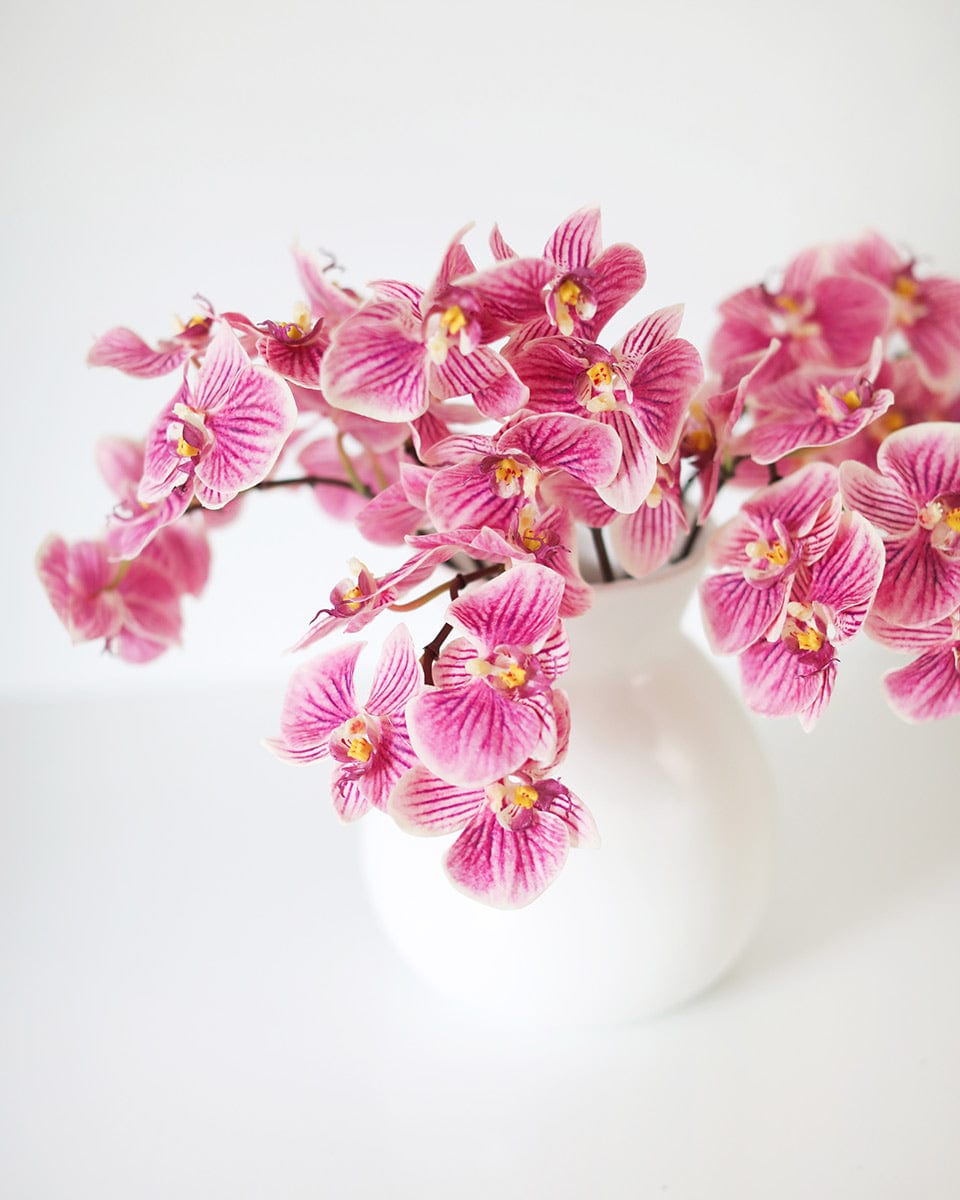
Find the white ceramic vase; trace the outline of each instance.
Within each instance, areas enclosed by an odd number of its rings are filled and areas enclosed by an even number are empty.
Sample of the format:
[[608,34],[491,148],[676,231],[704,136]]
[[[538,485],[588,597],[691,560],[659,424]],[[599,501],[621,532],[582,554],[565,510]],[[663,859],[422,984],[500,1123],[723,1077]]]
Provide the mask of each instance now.
[[645,1018],[693,997],[719,978],[743,950],[757,926],[767,892],[772,841],[772,784],[770,772],[740,700],[717,672],[710,658],[680,631],[680,618],[699,575],[699,562],[690,560],[643,580],[600,585],[592,611],[567,623],[573,661],[561,684],[570,696],[573,729],[569,754],[557,775],[591,808],[600,830],[601,848],[572,850],[560,877],[532,904],[518,911],[495,911],[461,895],[447,881],[440,862],[448,839],[415,838],[401,832],[388,818],[372,813],[362,824],[361,857],[370,897],[383,926],[406,962],[443,992],[510,1019],[567,1024],[596,1024]]

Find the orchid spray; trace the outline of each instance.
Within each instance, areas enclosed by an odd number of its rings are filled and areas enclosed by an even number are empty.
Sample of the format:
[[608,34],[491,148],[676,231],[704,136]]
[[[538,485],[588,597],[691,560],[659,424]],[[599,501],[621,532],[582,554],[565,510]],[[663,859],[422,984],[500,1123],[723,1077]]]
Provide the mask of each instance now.
[[175,376],[174,395],[140,443],[104,440],[97,457],[118,502],[100,538],[72,545],[51,536],[38,553],[38,571],[53,607],[75,640],[98,641],[126,661],[147,662],[180,640],[182,596],[202,593],[209,567],[208,532],[234,515],[240,495],[280,486],[311,486],[326,510],[355,523],[369,543],[407,547],[401,566],[380,573],[355,559],[298,639],[298,650],[336,634],[354,635],[377,618],[436,603],[438,633],[419,651],[402,623],[385,636],[368,696],[359,700],[353,678],[364,643],[351,639],[305,660],[291,679],[271,750],[294,763],[330,758],[332,802],[343,821],[380,809],[413,834],[458,834],[445,858],[455,886],[488,905],[514,908],[532,901],[557,876],[571,847],[596,844],[598,831],[587,807],[561,780],[572,724],[563,682],[570,655],[564,624],[589,608],[594,589],[581,572],[580,544],[592,546],[601,580],[649,574],[689,554],[722,486],[751,488],[737,515],[713,535],[701,597],[706,630],[717,654],[738,655],[746,703],[762,714],[796,716],[809,729],[828,705],[837,676],[838,646],[861,631],[916,658],[884,681],[892,705],[909,721],[960,713],[960,282],[925,273],[879,236],[801,252],[775,285],[755,284],[724,301],[705,370],[697,350],[680,335],[680,305],[645,316],[609,347],[605,327],[645,283],[644,256],[630,244],[602,245],[599,210],[586,207],[559,224],[540,254],[520,256],[494,228],[489,265],[477,267],[458,232],[426,291],[405,281],[378,280],[363,295],[337,283],[335,266],[299,249],[294,255],[306,301],[292,321],[253,320],[206,303],[177,334],[152,346],[126,328],[99,337],[88,360],[140,377]]

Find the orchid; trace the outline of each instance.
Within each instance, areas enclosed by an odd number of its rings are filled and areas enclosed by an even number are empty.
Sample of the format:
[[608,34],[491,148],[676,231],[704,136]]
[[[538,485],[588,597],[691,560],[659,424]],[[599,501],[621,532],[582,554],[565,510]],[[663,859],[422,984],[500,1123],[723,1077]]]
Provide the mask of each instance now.
[[447,624],[464,632],[445,648],[432,668],[433,686],[417,696],[408,713],[411,740],[422,763],[446,781],[467,786],[484,786],[523,767],[529,760],[544,761],[556,754],[557,724],[552,685],[567,667],[569,648],[558,616],[564,583],[553,571],[536,564],[522,563],[453,602],[447,612]]
[[960,604],[960,425],[936,422],[904,429],[890,435],[878,450],[877,472],[857,462],[844,463],[839,472],[845,504],[867,517],[879,530],[885,541],[886,565],[876,600],[876,614],[895,624],[921,626],[944,618]]
[[[412,833],[456,836],[443,861],[453,886],[486,905],[513,908],[533,902],[556,879],[574,847],[598,844],[595,818],[561,775],[576,722],[563,686],[571,655],[568,630],[608,582],[668,570],[704,543],[710,570],[699,589],[705,630],[716,653],[736,655],[746,705],[765,715],[794,717],[808,730],[825,717],[844,645],[862,633],[918,658],[887,675],[884,686],[892,707],[908,720],[948,719],[960,709],[960,282],[923,271],[878,235],[801,251],[776,283],[753,283],[722,302],[706,379],[698,350],[680,334],[683,306],[664,307],[607,337],[605,328],[646,282],[645,256],[626,242],[602,246],[599,209],[585,206],[559,223],[538,255],[518,256],[495,227],[486,264],[468,250],[469,225],[450,238],[428,287],[395,278],[352,287],[334,261],[296,247],[293,260],[303,295],[282,314],[247,316],[197,298],[198,314],[153,346],[123,325],[97,338],[88,359],[146,379],[177,372],[176,392],[140,441],[104,439],[97,458],[116,503],[98,537],[72,543],[54,534],[41,546],[36,567],[51,607],[74,640],[100,643],[117,658],[144,663],[181,641],[183,598],[203,593],[217,527],[275,488],[309,488],[326,516],[353,522],[369,543],[323,597],[308,597],[294,651],[385,626],[366,699],[356,683],[364,642],[336,641],[292,671],[271,751],[294,763],[327,762],[335,812],[349,822],[376,810]],[[419,647],[395,617],[436,606],[436,634]],[[705,525],[738,487],[751,489],[716,532]]]
[[369,696],[361,707],[354,692],[354,671],[363,643],[342,647],[301,666],[290,681],[282,713],[280,738],[270,739],[268,745],[279,757],[295,762],[311,762],[331,755],[336,763],[330,787],[335,810],[344,822],[356,819],[372,807],[383,809],[398,778],[417,761],[411,750],[403,709],[420,685],[419,670],[410,634],[400,625],[386,641],[377,666]]

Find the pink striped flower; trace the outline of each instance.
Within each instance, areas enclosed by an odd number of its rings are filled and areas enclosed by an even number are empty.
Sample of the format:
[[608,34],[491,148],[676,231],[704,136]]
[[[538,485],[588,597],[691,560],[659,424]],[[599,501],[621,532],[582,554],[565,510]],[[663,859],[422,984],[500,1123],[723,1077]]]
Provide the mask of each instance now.
[[296,406],[288,385],[263,367],[251,364],[228,323],[221,321],[210,341],[193,389],[185,379],[172,404],[162,413],[148,435],[143,474],[137,496],[142,503],[155,504],[180,489],[207,508],[221,508],[241,492],[261,481],[273,466],[296,420]]
[[890,389],[873,387],[883,358],[880,340],[875,343],[869,362],[857,371],[838,371],[816,366],[800,367],[763,386],[752,385],[749,389],[747,403],[754,422],[744,441],[754,462],[771,464],[802,448],[816,448],[833,445],[856,435],[887,412],[894,403],[894,394]]
[[564,589],[563,579],[554,571],[532,563],[518,563],[498,577],[462,595],[448,608],[447,623],[463,634],[447,644],[433,667],[434,685],[413,699],[407,714],[411,740],[419,758],[430,771],[451,783],[473,788],[483,787],[524,767],[528,761],[549,762],[556,756],[558,728],[552,685],[569,663],[569,647],[558,616]]
[[868,359],[874,340],[885,333],[891,308],[887,294],[874,281],[860,276],[834,273],[827,250],[816,248],[801,253],[787,266],[781,286],[776,291],[759,284],[739,292],[719,306],[723,321],[713,340],[707,359],[712,369],[723,375],[723,387],[732,386],[776,338],[780,343],[779,357],[784,371],[806,363],[820,363],[850,368]]
[[812,464],[755,494],[743,505],[742,511],[717,533],[710,544],[711,562],[719,570],[703,582],[700,593],[706,630],[716,652],[724,654],[737,653],[763,637],[776,638],[785,617],[795,575],[801,567],[809,567],[824,555],[837,531],[841,508],[836,469],[826,464]]
[[544,414],[525,418],[505,429],[498,437],[455,436],[435,444],[428,455],[429,463],[449,463],[436,471],[426,491],[427,511],[435,527],[442,529],[486,525],[504,532],[515,522],[522,505],[537,505],[541,481],[560,470],[595,488],[607,484],[616,476],[621,456],[620,442],[613,431],[576,415]]
[[110,366],[132,376],[143,378],[155,378],[171,372],[205,350],[210,337],[212,318],[209,314],[192,317],[179,333],[168,339],[161,339],[155,347],[148,344],[136,333],[126,327],[114,327],[98,338],[88,353],[87,362],[94,366]]
[[887,561],[875,605],[877,614],[892,624],[911,627],[928,625],[949,615],[960,603],[960,425],[934,422],[905,428],[890,435],[879,447],[876,472],[858,462],[847,462],[840,468],[840,482],[845,505],[863,514],[878,529],[884,540]]
[[[514,336],[509,353],[530,339],[550,335],[556,330],[563,336],[575,335],[593,341],[608,322],[644,285],[646,272],[643,256],[639,250],[629,244],[615,244],[604,249],[602,245],[600,209],[587,206],[562,221],[545,245],[543,256],[551,268],[551,277],[543,292],[541,303],[545,305],[546,315],[524,325]],[[490,245],[495,256],[506,262],[516,255],[495,228]]]
[[872,233],[854,244],[841,248],[838,259],[842,267],[880,284],[889,296],[892,321],[919,359],[927,379],[938,387],[960,385],[960,281],[938,276],[917,276],[915,259],[903,254],[878,234]]
[[500,324],[484,325],[486,296],[461,277],[475,276],[474,265],[461,242],[463,231],[456,236],[446,252],[439,273],[427,293],[405,282],[381,281],[374,285],[376,299],[366,304],[333,331],[331,345],[323,359],[322,388],[332,406],[387,422],[410,422],[426,413],[433,401],[471,395],[483,415],[502,420],[525,405],[528,393],[503,358],[481,342],[501,336]]
[[105,543],[88,541],[68,545],[60,536],[50,536],[37,553],[36,568],[53,609],[75,642],[103,639],[105,648],[130,663],[148,662],[179,641],[181,629],[180,590],[169,573],[172,561],[150,546],[145,554],[131,562],[111,562]]
[[677,448],[689,402],[703,375],[702,363],[693,345],[676,336],[683,310],[678,306],[660,310],[633,327],[611,351],[577,338],[548,338],[527,342],[514,358],[518,372],[531,391],[529,407],[538,412],[580,413],[616,432],[623,451],[617,476],[597,490],[600,497],[616,511],[633,512],[645,500],[656,482],[656,461],[669,462]]
[[879,536],[859,514],[845,513],[841,519],[835,539],[820,559],[795,574],[783,623],[775,640],[758,640],[740,655],[740,670],[745,700],[754,711],[771,716],[798,715],[805,730],[813,726],[829,701],[835,683],[837,658],[834,645],[850,639],[862,626],[879,583],[883,567],[883,547]]
[[908,666],[888,672],[884,678],[884,687],[889,701],[896,712],[907,721],[916,722],[938,719],[960,714],[960,607],[947,617],[921,628],[910,628],[891,624],[872,613],[868,621],[866,630],[874,639],[899,651],[920,654]]
[[330,790],[339,818],[348,822],[365,814],[371,807],[384,809],[397,780],[416,763],[407,732],[403,709],[421,686],[420,668],[409,632],[401,625],[389,636],[380,655],[369,696],[361,707],[355,696],[354,677],[356,663],[364,643],[355,643],[309,661],[295,672],[288,687],[281,716],[281,737],[267,740],[268,747],[281,758],[298,763],[312,762],[329,756],[335,761]]
[[599,845],[599,839],[593,818],[582,802],[557,779],[520,772],[497,780],[482,788],[469,788],[445,782],[419,765],[403,776],[389,800],[388,811],[405,831],[426,836],[461,832],[445,857],[445,869],[453,884],[470,897],[497,908],[519,908],[535,900],[560,873],[571,847]]

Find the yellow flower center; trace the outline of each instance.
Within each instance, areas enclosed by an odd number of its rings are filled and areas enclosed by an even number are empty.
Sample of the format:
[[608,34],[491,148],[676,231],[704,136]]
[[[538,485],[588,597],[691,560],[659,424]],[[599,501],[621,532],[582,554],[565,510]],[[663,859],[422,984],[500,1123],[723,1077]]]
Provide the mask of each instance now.
[[178,456],[191,458],[199,455],[199,449],[187,442],[182,435],[177,442],[176,452]]
[[523,784],[516,787],[513,799],[513,803],[518,806],[527,809],[532,809],[538,797],[538,791],[531,785]]
[[363,736],[351,738],[347,752],[349,758],[362,763],[368,762],[373,751],[373,745]]
[[596,363],[587,369],[587,374],[591,381],[593,387],[599,390],[609,388],[612,383],[613,373],[609,364],[601,361]]
[[852,411],[857,409],[861,406],[862,402],[857,392],[853,389],[849,389],[842,395],[841,399],[848,409]]
[[359,610],[360,602],[362,598],[362,592],[359,586],[355,586],[345,592],[342,598],[343,605],[353,611]]
[[825,637],[816,628],[805,628],[807,629],[798,630],[796,635],[798,647],[801,651],[817,651],[821,649]]
[[685,440],[691,452],[697,454],[704,454],[710,452],[714,447],[714,440],[710,432],[705,429],[696,429],[689,432]]
[[500,680],[507,689],[513,690],[523,685],[526,680],[526,671],[518,664],[514,663],[498,673]]
[[441,314],[440,323],[443,330],[447,335],[453,337],[459,334],[467,324],[467,319],[461,307],[455,304],[449,307]]
[[960,507],[949,510],[945,515],[944,519],[946,523],[952,531],[960,533]]
[[791,313],[799,312],[801,308],[801,302],[786,294],[782,294],[775,297],[774,304],[783,311]]
[[581,290],[578,284],[570,279],[565,279],[560,285],[557,290],[557,297],[561,303],[567,306],[573,306],[580,296]]
[[495,477],[497,482],[501,484],[510,484],[523,479],[524,473],[524,468],[513,459],[508,457],[500,460],[495,470]]
[[895,294],[906,299],[912,300],[918,295],[920,288],[919,283],[914,279],[908,275],[899,275],[895,281],[893,286],[893,290]]

